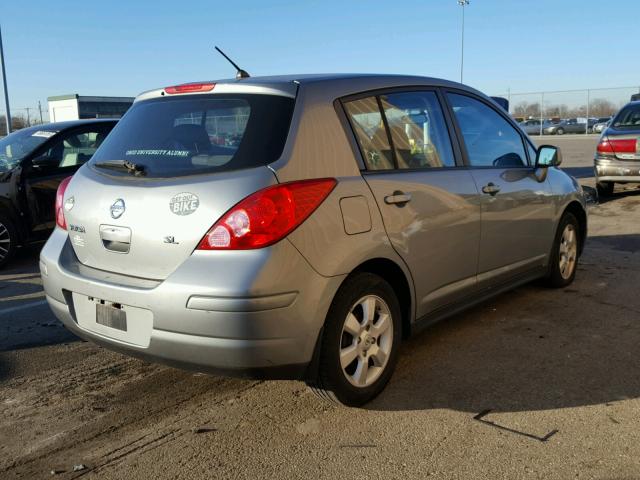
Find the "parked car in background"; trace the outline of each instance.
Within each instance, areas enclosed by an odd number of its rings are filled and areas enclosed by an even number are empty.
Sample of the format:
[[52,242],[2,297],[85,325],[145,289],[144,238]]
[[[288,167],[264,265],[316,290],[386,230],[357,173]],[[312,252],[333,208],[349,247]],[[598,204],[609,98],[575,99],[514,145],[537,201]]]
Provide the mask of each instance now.
[[610,124],[611,118],[612,117],[606,117],[602,118],[599,118],[597,123],[593,126],[593,133],[602,133],[603,130]]
[[640,183],[640,101],[635,101],[627,104],[614,116],[609,125],[603,132],[596,150],[595,161],[595,173],[597,189],[600,196],[610,196],[614,191],[615,183]]
[[575,117],[570,119],[563,120],[558,123],[553,124],[543,128],[543,133],[549,135],[562,135],[566,133],[585,133],[586,129],[587,123],[580,123]]
[[0,139],[0,267],[4,266],[11,258],[19,246],[32,241],[45,240],[55,225],[54,209],[56,190],[62,180],[72,174],[82,165],[90,159],[106,136],[116,124],[117,120],[81,120],[40,125],[22,129]]
[[[541,131],[541,121],[538,119],[529,119],[519,124],[522,129],[529,135],[540,135]],[[555,125],[550,121],[545,119],[542,123],[542,132],[546,128]]]
[[[482,93],[454,82],[429,78],[386,75],[305,75],[224,80],[166,87],[141,94],[90,162],[58,187],[57,226],[41,253],[40,264],[46,297],[55,315],[73,332],[100,345],[136,356],[196,370],[265,377],[304,379],[321,397],[357,406],[377,396],[392,375],[402,338],[433,322],[493,295],[539,277],[555,288],[572,283],[587,231],[585,197],[577,181],[559,169],[561,154],[554,146],[536,147],[505,111]],[[238,141],[213,144],[210,139],[235,136]]]

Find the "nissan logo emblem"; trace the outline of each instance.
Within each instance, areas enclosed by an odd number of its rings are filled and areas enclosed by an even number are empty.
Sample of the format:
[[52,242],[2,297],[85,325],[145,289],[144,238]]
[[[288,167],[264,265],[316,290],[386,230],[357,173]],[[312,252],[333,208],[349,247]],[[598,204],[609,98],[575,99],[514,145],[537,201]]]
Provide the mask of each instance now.
[[123,199],[118,199],[111,205],[110,210],[110,212],[113,219],[117,219],[121,217],[125,211],[125,203]]

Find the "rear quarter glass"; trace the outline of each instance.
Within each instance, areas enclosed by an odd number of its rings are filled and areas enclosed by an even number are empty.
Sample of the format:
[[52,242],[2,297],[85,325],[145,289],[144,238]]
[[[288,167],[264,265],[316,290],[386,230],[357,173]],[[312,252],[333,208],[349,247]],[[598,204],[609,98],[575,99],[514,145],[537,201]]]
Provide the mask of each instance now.
[[262,166],[276,161],[282,153],[289,129],[295,100],[288,97],[272,95],[246,94],[214,94],[210,95],[187,95],[171,98],[164,97],[135,103],[110,134],[89,163],[95,168],[111,175],[128,175],[125,170],[103,169],[95,165],[102,162],[125,160],[144,167],[146,178],[176,177],[205,173],[216,173]]

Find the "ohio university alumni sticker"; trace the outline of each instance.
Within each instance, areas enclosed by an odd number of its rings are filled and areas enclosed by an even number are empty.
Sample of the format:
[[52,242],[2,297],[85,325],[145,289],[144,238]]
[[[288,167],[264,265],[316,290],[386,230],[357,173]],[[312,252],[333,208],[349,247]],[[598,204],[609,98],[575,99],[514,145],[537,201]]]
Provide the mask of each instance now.
[[170,202],[170,208],[173,214],[184,216],[188,215],[196,211],[199,206],[199,200],[198,196],[192,193],[185,192],[174,195],[171,199]]

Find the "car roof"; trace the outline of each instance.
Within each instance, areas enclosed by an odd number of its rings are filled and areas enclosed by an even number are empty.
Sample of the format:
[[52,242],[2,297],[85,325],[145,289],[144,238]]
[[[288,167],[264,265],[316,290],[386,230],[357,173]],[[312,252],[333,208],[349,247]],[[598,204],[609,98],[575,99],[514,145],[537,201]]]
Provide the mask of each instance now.
[[[293,97],[297,96],[298,88],[310,91],[323,90],[328,97],[338,98],[365,91],[386,88],[409,86],[437,86],[459,88],[474,92],[485,97],[485,95],[463,84],[438,78],[409,75],[358,73],[338,73],[328,74],[299,74],[252,77],[240,79],[228,79],[212,80],[192,83],[215,83],[215,93],[237,92],[256,93],[270,93]],[[158,98],[165,95],[164,88],[158,88],[141,93],[137,98],[135,102],[152,98]]]

